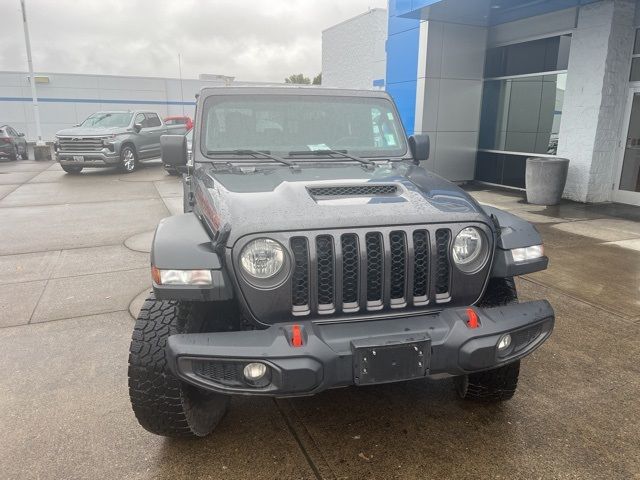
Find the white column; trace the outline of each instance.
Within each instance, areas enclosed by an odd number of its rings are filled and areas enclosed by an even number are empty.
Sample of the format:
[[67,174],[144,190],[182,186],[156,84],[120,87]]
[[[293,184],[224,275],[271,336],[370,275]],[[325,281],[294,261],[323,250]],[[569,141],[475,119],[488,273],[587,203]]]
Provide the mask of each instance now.
[[610,200],[619,153],[618,145],[620,141],[628,89],[629,71],[634,39],[634,16],[636,4],[635,0],[604,0],[580,8],[577,26],[572,38],[567,81],[559,139],[558,156],[570,159],[569,175],[564,194],[565,198],[583,202],[601,202]]

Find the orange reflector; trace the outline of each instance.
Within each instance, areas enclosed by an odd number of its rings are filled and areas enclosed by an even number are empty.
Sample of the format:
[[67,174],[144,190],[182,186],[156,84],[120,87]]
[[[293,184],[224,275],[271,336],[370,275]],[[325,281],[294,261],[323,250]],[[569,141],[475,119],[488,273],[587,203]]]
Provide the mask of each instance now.
[[472,329],[477,329],[480,325],[480,323],[477,314],[471,307],[466,310],[467,314],[467,326]]
[[301,327],[298,325],[293,325],[292,328],[292,333],[291,342],[293,347],[299,347],[303,346],[303,341],[301,331]]
[[157,267],[152,265],[151,269],[151,273],[153,281],[157,284],[160,285],[161,283],[161,278],[160,271]]

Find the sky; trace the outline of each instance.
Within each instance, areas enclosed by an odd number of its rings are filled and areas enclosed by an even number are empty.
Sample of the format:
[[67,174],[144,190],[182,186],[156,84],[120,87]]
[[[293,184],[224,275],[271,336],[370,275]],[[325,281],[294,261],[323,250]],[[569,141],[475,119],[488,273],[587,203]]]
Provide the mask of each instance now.
[[[178,52],[182,58],[182,74],[184,78],[196,78],[201,73],[230,75],[239,80],[282,82],[289,74],[302,73],[313,78],[321,69],[321,32],[328,27],[376,7],[386,8],[386,0],[265,0],[261,1],[199,0],[26,0],[35,72],[84,73],[178,77]],[[19,0],[0,0],[0,70],[28,70]]]

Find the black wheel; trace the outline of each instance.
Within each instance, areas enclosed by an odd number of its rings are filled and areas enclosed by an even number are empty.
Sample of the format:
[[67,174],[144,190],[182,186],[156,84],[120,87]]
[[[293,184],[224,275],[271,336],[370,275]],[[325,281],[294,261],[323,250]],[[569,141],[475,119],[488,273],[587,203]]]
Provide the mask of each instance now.
[[163,164],[163,165],[163,166],[165,170],[168,174],[172,176],[177,176],[181,174],[173,167],[165,164]]
[[20,158],[23,160],[28,160],[28,150],[26,144],[23,146],[23,150],[21,154],[20,153]]
[[511,276],[506,278],[491,278],[483,296],[478,305],[480,307],[494,307],[507,305],[518,302],[517,292],[514,279]]
[[19,154],[18,147],[15,145],[14,144],[13,151],[9,156],[10,160],[15,161],[19,158]]
[[[497,402],[511,399],[515,393],[517,388],[520,366],[519,360],[495,369],[456,377],[454,380],[458,394],[464,399],[487,402]],[[494,278],[490,280],[484,295],[478,304],[479,307],[494,307],[508,305],[518,302],[517,290],[513,278]]]
[[121,162],[120,167],[123,172],[127,173],[131,173],[135,171],[138,167],[138,160],[137,155],[134,148],[129,145],[125,145],[122,149],[120,154]]
[[486,402],[498,402],[511,399],[515,393],[517,388],[520,366],[520,360],[495,369],[462,376],[455,378],[456,389],[462,399]]
[[134,327],[130,349],[128,374],[129,378],[129,391],[133,410],[141,426],[155,434],[171,437],[202,437],[210,434],[226,412],[229,400],[228,396],[204,391],[182,382],[172,374],[167,365],[165,350],[167,338],[172,334],[201,331],[203,324],[203,317],[192,304],[173,301],[161,301],[151,297],[145,301]]
[[79,174],[83,169],[83,167],[81,166],[65,165],[61,165],[61,167],[66,173],[73,174]]

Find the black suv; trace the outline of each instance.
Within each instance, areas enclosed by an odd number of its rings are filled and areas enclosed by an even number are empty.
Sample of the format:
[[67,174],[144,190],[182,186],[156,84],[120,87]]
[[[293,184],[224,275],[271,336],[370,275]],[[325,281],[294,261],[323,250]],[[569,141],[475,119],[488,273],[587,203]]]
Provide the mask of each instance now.
[[396,107],[385,92],[309,88],[204,88],[198,96],[193,143],[193,165],[187,167],[187,145],[183,134],[162,137],[162,162],[183,172],[185,213],[162,220],[157,228],[150,257],[154,295],[143,305],[134,329],[129,358],[129,388],[133,409],[142,427],[165,436],[203,436],[210,433],[226,411],[229,395],[298,396],[313,394],[329,388],[453,376],[459,395],[468,400],[502,401],[514,396],[521,360],[547,340],[554,326],[554,312],[546,300],[518,303],[513,277],[547,268],[541,238],[532,225],[508,213],[478,203],[461,189],[419,166],[429,155],[429,138],[423,134],[406,138]]
[[0,125],[0,157],[6,157],[14,161],[20,158],[24,159],[28,159],[27,143],[23,135],[25,134],[16,132],[10,125]]

